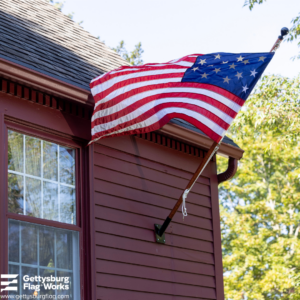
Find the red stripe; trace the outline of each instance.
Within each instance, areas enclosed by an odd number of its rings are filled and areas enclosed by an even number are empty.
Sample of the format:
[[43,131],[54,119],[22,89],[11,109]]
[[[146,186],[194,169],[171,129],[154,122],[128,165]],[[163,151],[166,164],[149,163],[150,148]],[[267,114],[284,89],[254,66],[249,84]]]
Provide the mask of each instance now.
[[[176,97],[180,97],[193,99],[202,101],[211,105],[217,108],[233,118],[238,114],[223,104],[214,99],[207,96],[197,94],[187,93],[162,93],[164,94],[153,95],[142,99],[132,104],[127,106],[121,110],[111,114],[103,117],[99,117],[96,119],[98,123],[96,124],[106,123],[115,120],[132,112],[136,110],[146,104],[152,101],[169,98]],[[108,102],[101,105],[101,110],[109,108],[111,102]],[[188,104],[183,101],[182,104]],[[170,98],[170,103],[173,103]]]
[[[117,104],[127,99],[128,98],[143,92],[164,88],[170,88],[170,92],[172,91],[172,87],[185,87],[198,88],[202,88],[216,92],[229,99],[241,106],[243,105],[245,101],[225,90],[211,85],[206,84],[192,83],[185,82],[183,83],[179,82],[171,83],[157,84],[137,88],[123,94],[119,95],[111,100],[99,105],[95,108],[94,113],[102,109],[108,108]],[[223,107],[230,110],[226,105],[218,106],[220,103],[219,101],[215,100],[216,105],[213,105],[220,108]],[[98,95],[94,96],[95,102],[102,100]],[[224,110],[228,115],[232,116],[230,113]],[[197,95],[200,97],[205,97],[207,96]],[[206,99],[206,98],[202,98],[199,100]],[[189,95],[195,95],[190,93],[189,93]],[[207,99],[213,99],[208,97]],[[198,99],[197,97],[193,99]]]
[[[214,114],[210,111],[192,104],[172,102],[168,102],[170,103],[164,103],[157,105],[149,110],[147,111],[152,115],[156,114],[159,111],[166,108],[174,108],[172,107],[184,108],[193,111],[197,112],[202,115],[206,117],[224,129],[227,130],[230,125]],[[107,116],[107,117],[95,119],[92,123],[92,128],[93,128],[98,125],[107,123],[108,122],[116,120],[118,118],[111,118],[111,116]],[[134,124],[140,122],[141,121],[134,121],[133,125]],[[139,118],[141,116],[138,116],[135,120]],[[105,119],[106,121],[102,120]],[[121,127],[124,128],[124,126]]]
[[124,75],[132,74],[137,73],[149,71],[161,70],[168,69],[182,69],[184,73],[188,68],[189,67],[174,65],[171,64],[167,66],[148,67],[144,67],[144,69],[134,70],[125,70],[122,72],[115,73],[111,74],[107,74],[107,76],[104,76],[95,81],[90,83],[90,88],[92,88],[109,80],[113,78],[118,77]]
[[209,128],[208,127],[192,117],[177,113],[172,113],[167,115],[161,119],[156,123],[155,123],[150,126],[121,133],[109,135],[110,136],[105,137],[103,132],[94,134],[92,137],[93,141],[98,138],[106,138],[111,137],[128,135],[135,134],[139,134],[146,133],[157,130],[164,126],[166,124],[172,119],[175,118],[179,118],[184,120],[190,123],[201,130],[202,131],[209,137],[213,140],[217,142],[221,141],[221,136],[220,136],[214,132]]
[[95,95],[94,97],[95,101],[98,101],[104,98],[108,95],[115,90],[120,88],[131,84],[136,83],[154,80],[160,79],[177,78],[182,78],[184,75],[184,73],[173,73],[169,74],[163,74],[146,76],[135,78],[133,78],[118,82],[111,87],[102,92]]
[[180,61],[180,62],[184,61],[185,62],[190,62],[195,63],[195,62],[197,58],[198,57],[186,57],[185,59],[181,60]]
[[[103,134],[106,134],[114,132],[144,121],[154,115],[161,110],[165,108],[176,107],[181,107],[186,108],[192,111],[195,111],[208,118],[221,127],[226,130],[227,130],[230,125],[226,123],[218,117],[206,110],[189,104],[187,105],[182,104],[184,103],[166,103],[155,106],[154,108],[153,108],[145,112],[139,116],[129,121],[121,123],[112,128],[103,131]],[[101,124],[97,124],[97,120],[95,120],[92,124],[92,128]],[[184,113],[181,114],[184,115]]]

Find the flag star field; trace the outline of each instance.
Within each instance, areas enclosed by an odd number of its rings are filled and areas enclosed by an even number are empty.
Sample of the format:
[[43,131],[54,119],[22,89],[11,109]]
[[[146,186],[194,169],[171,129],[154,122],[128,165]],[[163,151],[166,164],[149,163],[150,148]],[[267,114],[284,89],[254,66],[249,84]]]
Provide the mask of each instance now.
[[195,64],[187,70],[181,82],[191,82],[206,83],[218,86],[227,90],[244,100],[246,100],[269,62],[275,53],[243,53],[239,54],[223,53],[217,53],[200,56],[197,58]]
[[132,134],[141,134],[160,129],[173,118],[180,118],[190,123],[199,129],[216,142],[220,141],[241,108],[275,53],[241,53],[237,54],[220,52],[211,54],[193,54],[165,63],[148,64],[137,66],[123,66],[94,78],[90,84],[91,91],[95,101],[94,112],[92,118],[92,143],[101,138]]

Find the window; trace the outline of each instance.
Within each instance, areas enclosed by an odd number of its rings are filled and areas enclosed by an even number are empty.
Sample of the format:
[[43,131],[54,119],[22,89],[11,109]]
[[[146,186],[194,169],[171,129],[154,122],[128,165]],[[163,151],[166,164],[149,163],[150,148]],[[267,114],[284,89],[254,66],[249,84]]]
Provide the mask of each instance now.
[[[68,296],[63,299],[80,299],[79,256],[79,235],[76,217],[76,196],[75,149],[70,148],[19,133],[9,129],[8,134],[8,212],[14,214],[14,219],[8,219],[8,265],[10,274],[19,274],[18,292],[10,292],[11,295],[50,295],[54,296],[61,295]],[[32,277],[39,276],[43,278],[52,278],[52,281],[46,282],[46,287],[42,282],[28,281],[25,287],[24,276]],[[59,222],[53,227],[43,225],[43,219]],[[31,218],[29,222],[23,220],[18,220],[18,215],[38,218],[36,222]],[[52,288],[53,285],[60,286],[60,284],[68,288]],[[40,285],[40,288],[31,289],[30,286]],[[75,229],[70,230],[70,226]]]
[[8,211],[14,213],[20,214],[72,224],[76,224],[75,185],[75,150],[12,131],[8,131]]

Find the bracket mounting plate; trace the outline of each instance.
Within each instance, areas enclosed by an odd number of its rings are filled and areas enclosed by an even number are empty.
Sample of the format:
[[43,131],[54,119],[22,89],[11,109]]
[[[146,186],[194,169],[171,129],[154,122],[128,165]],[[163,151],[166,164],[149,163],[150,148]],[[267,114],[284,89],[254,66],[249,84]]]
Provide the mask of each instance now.
[[160,237],[157,233],[161,227],[162,226],[158,224],[154,224],[155,231],[156,241],[158,243],[165,244],[165,233]]

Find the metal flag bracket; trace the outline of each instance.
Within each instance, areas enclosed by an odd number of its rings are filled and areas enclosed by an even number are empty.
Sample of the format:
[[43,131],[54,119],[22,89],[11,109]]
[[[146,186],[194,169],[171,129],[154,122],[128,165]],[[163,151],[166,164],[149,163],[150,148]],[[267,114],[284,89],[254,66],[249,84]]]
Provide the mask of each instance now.
[[156,241],[158,243],[165,244],[165,233],[162,234],[162,236],[158,235],[158,233],[161,227],[162,226],[158,224],[154,224],[155,231]]

